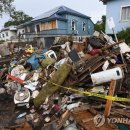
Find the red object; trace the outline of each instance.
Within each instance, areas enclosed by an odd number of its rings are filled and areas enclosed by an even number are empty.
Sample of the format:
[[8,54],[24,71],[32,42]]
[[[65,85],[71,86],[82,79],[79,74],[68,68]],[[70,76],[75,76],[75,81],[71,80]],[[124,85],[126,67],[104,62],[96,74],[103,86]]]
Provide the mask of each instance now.
[[21,79],[14,76],[12,76],[8,74],[6,74],[6,76],[14,81],[15,81],[21,84],[24,84],[25,82],[26,81],[22,80]]
[[95,56],[95,55],[100,53],[100,49],[94,49],[88,52],[88,53],[93,56]]
[[54,111],[57,112],[61,109],[60,108],[58,104],[55,104],[54,107]]

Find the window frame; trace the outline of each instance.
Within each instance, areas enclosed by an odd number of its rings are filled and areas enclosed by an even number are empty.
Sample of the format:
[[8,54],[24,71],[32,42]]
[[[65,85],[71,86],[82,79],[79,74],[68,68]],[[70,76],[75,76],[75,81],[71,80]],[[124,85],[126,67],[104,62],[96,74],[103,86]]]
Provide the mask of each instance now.
[[8,34],[8,32],[5,32],[6,37],[10,36]]
[[[41,31],[40,24],[36,24],[33,31],[37,33],[40,33]],[[33,26],[32,25],[32,27],[33,27]]]
[[[82,31],[86,32],[84,31],[86,31],[86,23],[84,22],[82,22]],[[84,25],[85,23],[85,27]]]
[[121,6],[120,13],[120,21],[121,21],[125,22],[130,21],[130,19],[125,20],[123,19],[122,18],[122,14],[123,8],[128,7],[130,7],[130,5],[123,5],[125,6]]
[[[76,20],[72,19],[71,22],[71,29],[73,31],[77,30],[76,29]],[[75,23],[74,26],[75,27],[72,27],[72,25],[73,21]],[[73,30],[72,28],[73,28],[74,28]]]
[[5,38],[5,34],[3,33],[2,32],[2,37]]

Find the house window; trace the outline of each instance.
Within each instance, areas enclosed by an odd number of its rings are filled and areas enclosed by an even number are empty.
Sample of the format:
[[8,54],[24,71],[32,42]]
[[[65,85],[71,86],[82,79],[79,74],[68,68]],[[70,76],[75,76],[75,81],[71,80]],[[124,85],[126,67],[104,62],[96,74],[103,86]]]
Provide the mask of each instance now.
[[36,25],[36,30],[38,34],[40,31],[40,26],[38,25]]
[[25,28],[25,32],[30,33],[30,27],[28,26]]
[[6,36],[8,37],[8,32],[6,32]]
[[2,33],[3,39],[5,37],[4,33],[3,35]]
[[84,22],[82,22],[82,30],[85,31],[86,29],[86,23]]
[[35,25],[30,25],[30,33],[36,32],[35,31]]
[[41,28],[41,31],[45,30],[56,29],[56,19],[55,21],[45,22],[46,23],[41,23],[41,27],[40,25]]
[[123,21],[130,20],[130,6],[124,6],[126,7],[122,7],[121,12],[121,20]]
[[75,20],[72,20],[71,24],[71,28],[72,30],[76,30],[76,24]]

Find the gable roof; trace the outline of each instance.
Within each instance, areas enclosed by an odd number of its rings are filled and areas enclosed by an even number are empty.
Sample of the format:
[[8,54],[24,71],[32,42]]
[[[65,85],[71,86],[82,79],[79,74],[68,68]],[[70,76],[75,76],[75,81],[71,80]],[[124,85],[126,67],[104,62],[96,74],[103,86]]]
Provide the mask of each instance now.
[[77,16],[79,16],[85,18],[91,18],[83,14],[69,8],[65,6],[60,6],[58,7],[57,7],[40,15],[36,17],[32,20],[30,21],[33,22],[41,20],[42,20],[46,19],[44,20],[57,19],[66,20],[66,17],[65,19],[62,15],[61,17],[61,14],[71,14]]
[[42,14],[34,18],[32,21],[34,21],[42,19],[47,18],[51,16],[56,13],[59,9],[59,7],[57,7],[53,9]]

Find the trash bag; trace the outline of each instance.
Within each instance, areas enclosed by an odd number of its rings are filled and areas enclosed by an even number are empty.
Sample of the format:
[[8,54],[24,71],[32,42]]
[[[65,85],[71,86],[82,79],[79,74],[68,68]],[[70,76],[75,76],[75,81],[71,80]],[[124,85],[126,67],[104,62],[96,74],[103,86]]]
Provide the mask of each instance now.
[[99,41],[100,40],[95,37],[90,37],[89,40],[89,44],[94,48],[100,49],[102,46],[101,42]]

